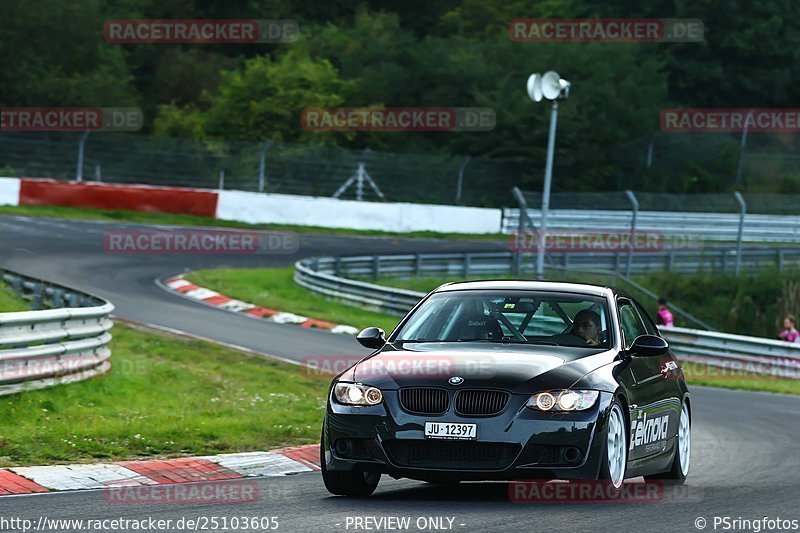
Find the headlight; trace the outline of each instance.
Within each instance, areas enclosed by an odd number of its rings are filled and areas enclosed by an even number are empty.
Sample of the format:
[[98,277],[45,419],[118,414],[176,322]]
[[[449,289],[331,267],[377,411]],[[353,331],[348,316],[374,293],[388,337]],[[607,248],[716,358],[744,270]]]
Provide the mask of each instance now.
[[577,411],[585,410],[591,408],[596,402],[599,395],[599,391],[587,390],[567,390],[544,391],[533,395],[528,401],[526,406],[530,408],[542,411],[560,412]]
[[382,393],[378,388],[352,383],[337,383],[334,387],[334,396],[338,403],[346,405],[351,405],[370,406],[379,404],[382,400]]

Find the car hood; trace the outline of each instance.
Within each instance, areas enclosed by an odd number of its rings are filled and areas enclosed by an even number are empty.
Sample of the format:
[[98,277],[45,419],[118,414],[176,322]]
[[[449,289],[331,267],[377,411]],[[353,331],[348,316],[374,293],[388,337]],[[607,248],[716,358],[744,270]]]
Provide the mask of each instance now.
[[591,371],[611,361],[613,352],[599,352],[595,349],[571,348],[548,346],[478,343],[407,343],[400,349],[388,344],[379,352],[359,362],[340,378],[367,384],[386,390],[412,386],[432,386],[450,388],[490,388],[508,390],[514,393],[524,393],[545,388],[567,388]]

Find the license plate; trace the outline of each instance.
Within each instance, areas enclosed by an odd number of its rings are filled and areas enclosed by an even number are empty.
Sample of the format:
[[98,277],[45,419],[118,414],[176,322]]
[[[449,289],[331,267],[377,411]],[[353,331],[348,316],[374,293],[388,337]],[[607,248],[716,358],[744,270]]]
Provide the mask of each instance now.
[[467,440],[476,439],[477,435],[477,424],[452,423],[426,422],[424,434],[426,438],[432,438],[458,440]]

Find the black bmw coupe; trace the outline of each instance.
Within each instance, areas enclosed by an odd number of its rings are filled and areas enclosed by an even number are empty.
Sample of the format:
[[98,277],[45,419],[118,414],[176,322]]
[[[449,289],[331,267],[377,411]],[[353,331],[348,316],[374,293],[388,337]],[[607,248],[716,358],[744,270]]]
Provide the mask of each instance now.
[[382,474],[446,484],[463,480],[599,479],[618,489],[626,478],[638,476],[684,482],[690,466],[691,401],[681,367],[645,310],[633,299],[611,288],[583,284],[525,281],[480,281],[445,284],[427,295],[403,319],[387,339],[380,328],[367,328],[357,336],[360,344],[377,350],[336,377],[330,389],[321,437],[321,466],[325,487],[335,495],[365,496],[374,492]]

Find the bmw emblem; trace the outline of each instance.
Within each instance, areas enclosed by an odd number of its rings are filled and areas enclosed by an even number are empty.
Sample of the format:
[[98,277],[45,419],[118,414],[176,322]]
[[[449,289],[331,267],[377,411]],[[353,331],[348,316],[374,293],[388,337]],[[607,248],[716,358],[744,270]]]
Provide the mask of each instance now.
[[448,382],[453,385],[459,385],[463,383],[464,382],[464,378],[458,376],[454,376],[449,379]]

